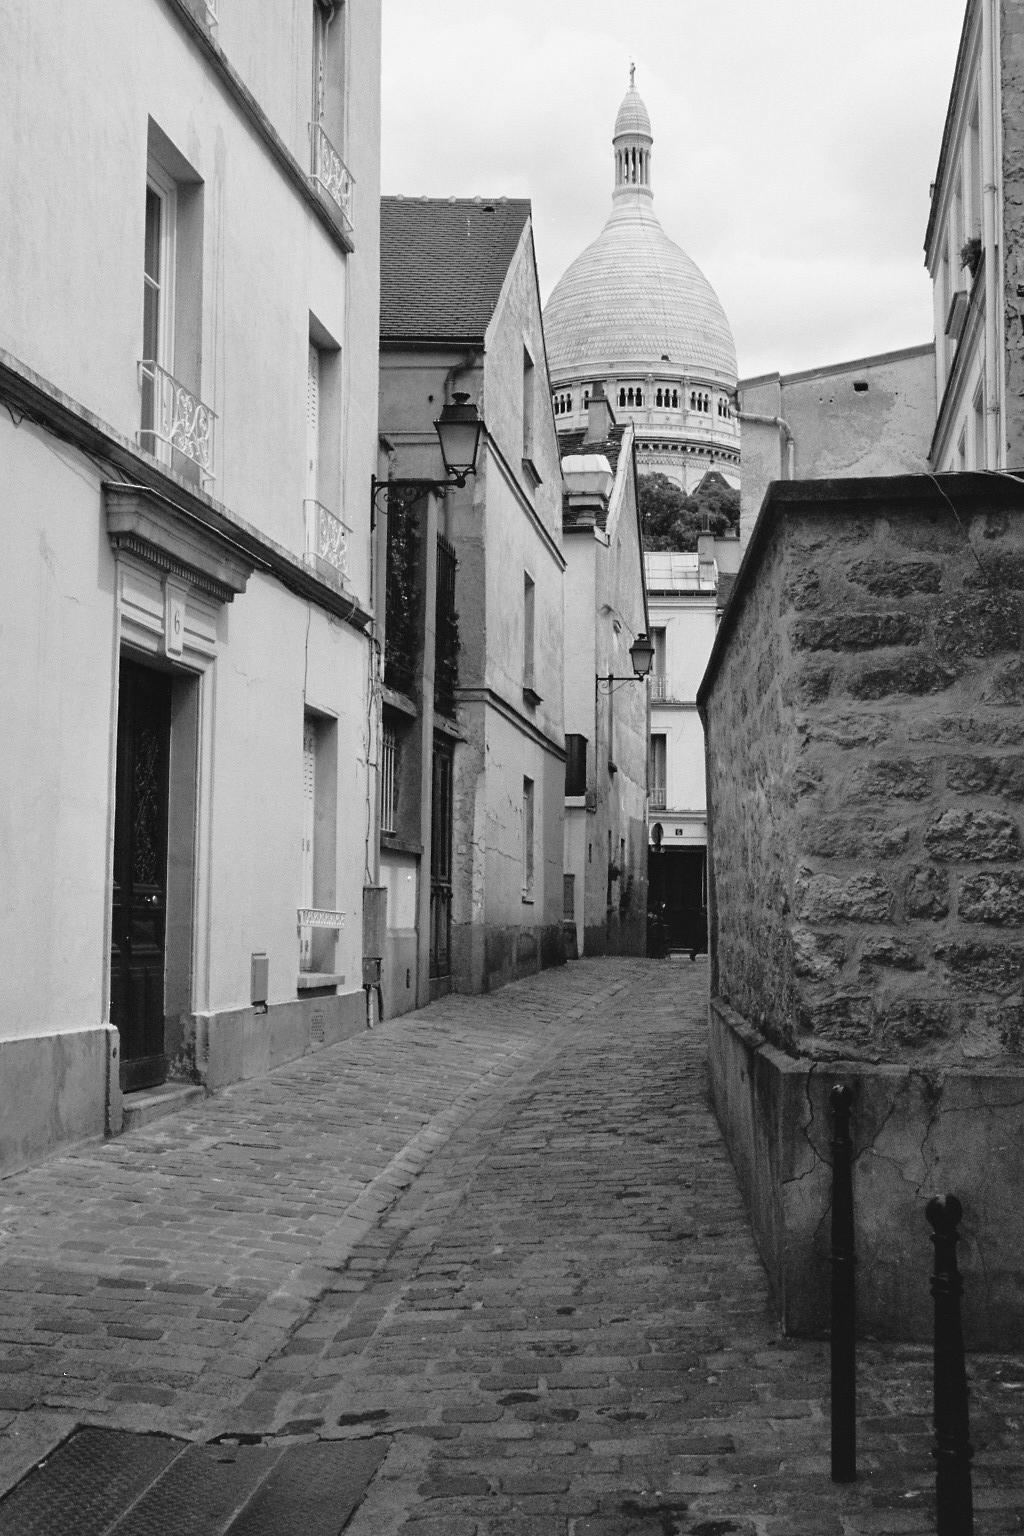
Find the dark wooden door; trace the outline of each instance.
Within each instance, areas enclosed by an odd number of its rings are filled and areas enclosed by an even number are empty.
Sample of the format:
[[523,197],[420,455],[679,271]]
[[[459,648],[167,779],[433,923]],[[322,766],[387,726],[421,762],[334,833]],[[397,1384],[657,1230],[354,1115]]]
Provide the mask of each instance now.
[[111,1021],[120,1031],[121,1089],[128,1091],[162,1083],[167,1075],[164,1048],[164,1007],[169,748],[170,740],[171,678],[130,661],[122,660],[118,706],[111,961]]

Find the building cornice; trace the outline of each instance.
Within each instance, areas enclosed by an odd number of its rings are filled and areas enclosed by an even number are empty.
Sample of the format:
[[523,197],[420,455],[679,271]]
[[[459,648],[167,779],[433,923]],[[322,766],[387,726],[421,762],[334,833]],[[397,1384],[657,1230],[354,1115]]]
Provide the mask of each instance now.
[[[251,91],[231,64],[213,36],[205,20],[199,17],[189,0],[162,0],[167,8],[216,75],[226,93],[241,111],[281,172],[334,243],[347,253],[354,249],[354,242],[341,217],[326,193],[321,193],[282,139]],[[199,8],[205,13],[201,0]]]
[[456,693],[459,704],[482,704],[493,709],[545,750],[564,763],[566,755],[564,745],[557,742],[496,691],[487,687],[459,687]]
[[0,349],[0,399],[11,411],[108,466],[132,487],[144,488],[170,512],[178,512],[191,528],[207,530],[251,563],[252,567],[273,576],[284,586],[363,634],[372,617],[343,586],[327,579],[217,501],[162,467],[157,461],[11,355]]

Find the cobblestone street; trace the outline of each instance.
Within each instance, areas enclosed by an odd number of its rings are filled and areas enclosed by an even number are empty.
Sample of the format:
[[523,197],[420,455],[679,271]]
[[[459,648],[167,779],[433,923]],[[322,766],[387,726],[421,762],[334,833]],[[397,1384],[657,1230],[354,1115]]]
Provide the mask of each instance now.
[[[160,1431],[198,1440],[377,1439],[386,1453],[346,1531],[352,1536],[726,1536],[821,1536],[934,1531],[930,1354],[923,1347],[860,1347],[859,1483],[840,1489],[829,1482],[826,1345],[781,1338],[728,1158],[707,1104],[703,1068],[707,963],[594,960],[551,971],[483,998],[452,997],[108,1143],[90,1145],[0,1183],[0,1490],[8,1489],[79,1423]],[[976,1526],[979,1536],[1024,1530],[1024,1363],[1017,1356],[970,1357]]]

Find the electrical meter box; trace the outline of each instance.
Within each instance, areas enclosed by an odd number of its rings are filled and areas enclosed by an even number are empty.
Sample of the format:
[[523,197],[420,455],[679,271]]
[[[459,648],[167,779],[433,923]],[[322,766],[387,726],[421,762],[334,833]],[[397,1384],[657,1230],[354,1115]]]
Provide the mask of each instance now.
[[264,952],[254,952],[251,956],[251,1005],[258,1007],[266,1007],[269,989],[269,962],[268,955]]
[[363,941],[362,948],[364,961],[375,960],[382,961],[385,945],[387,918],[387,888],[383,886],[363,886]]

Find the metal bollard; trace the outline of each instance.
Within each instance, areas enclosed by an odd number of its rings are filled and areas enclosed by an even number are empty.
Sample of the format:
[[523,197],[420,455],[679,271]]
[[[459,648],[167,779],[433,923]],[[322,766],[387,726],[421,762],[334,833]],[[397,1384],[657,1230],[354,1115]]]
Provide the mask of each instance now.
[[832,1276],[831,1303],[831,1479],[837,1483],[847,1483],[856,1480],[856,1392],[855,1241],[852,1178],[852,1141],[850,1131],[850,1118],[853,1094],[847,1086],[834,1085],[829,1093],[833,1117],[831,1252]]
[[973,1536],[974,1528],[968,1402],[960,1303],[963,1286],[956,1259],[957,1228],[962,1216],[962,1205],[954,1195],[929,1200],[925,1215],[933,1229],[932,1240],[935,1252],[931,1291],[934,1301],[934,1405],[937,1523],[937,1536]]

